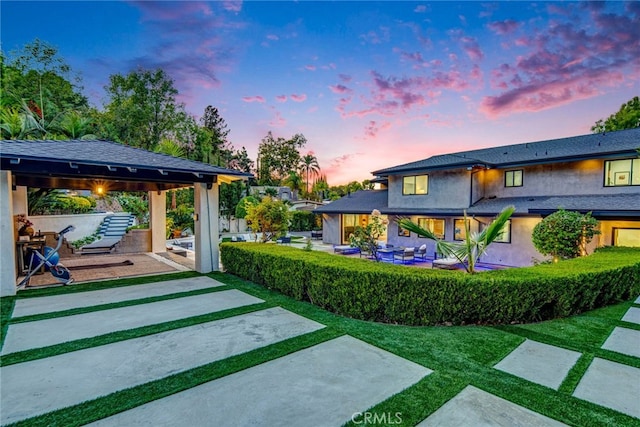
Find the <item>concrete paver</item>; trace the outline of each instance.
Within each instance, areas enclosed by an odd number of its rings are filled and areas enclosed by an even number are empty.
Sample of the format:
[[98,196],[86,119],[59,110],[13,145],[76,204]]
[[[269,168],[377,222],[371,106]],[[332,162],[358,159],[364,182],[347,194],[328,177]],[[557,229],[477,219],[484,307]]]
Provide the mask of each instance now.
[[234,426],[262,425],[271,427],[296,425],[303,426],[339,426],[354,418],[358,419],[361,412],[410,386],[433,371],[349,336],[343,336],[193,388],[149,403],[91,424],[95,426],[174,426],[178,425],[201,426],[217,425]]
[[495,368],[515,375],[535,383],[543,385],[557,390],[568,373],[582,354],[577,352],[530,340],[527,340],[519,346],[495,366]]
[[638,298],[633,302],[636,304],[640,304],[640,296],[638,296]]
[[2,351],[2,355],[14,352],[53,345],[83,338],[93,337],[112,332],[121,331],[210,313],[247,305],[260,303],[264,301],[237,290],[229,290],[124,307],[30,322],[10,324]]
[[640,324],[640,308],[634,307],[630,307],[623,317],[622,320],[628,322],[638,324]]
[[78,308],[145,298],[208,288],[218,286],[224,286],[224,284],[205,276],[138,285],[129,286],[54,296],[17,299],[15,305],[12,316],[14,318],[37,314],[48,313]]
[[640,358],[640,331],[620,327],[616,327],[612,333],[602,346],[602,348],[624,354]]
[[555,427],[566,426],[564,424],[472,386],[468,386],[457,395],[420,423],[417,427],[453,426],[460,427],[494,427],[498,426],[511,427]]
[[238,354],[323,328],[320,324],[278,307],[138,338],[77,351],[0,368],[0,388],[11,392],[3,392],[0,397],[0,424],[7,424],[105,395]]
[[599,358],[595,358],[587,370],[574,392],[572,396],[619,411],[640,419],[640,405],[638,400],[640,395],[640,369]]

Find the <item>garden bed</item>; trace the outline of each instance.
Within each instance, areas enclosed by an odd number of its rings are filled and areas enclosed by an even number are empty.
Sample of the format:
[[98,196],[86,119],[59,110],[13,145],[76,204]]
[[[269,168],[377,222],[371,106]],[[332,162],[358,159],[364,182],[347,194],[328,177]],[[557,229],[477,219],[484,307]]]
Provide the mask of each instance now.
[[412,325],[457,324],[502,324],[537,321],[567,316],[629,299],[640,294],[640,250],[631,248],[605,248],[587,257],[538,266],[487,272],[471,275],[457,271],[415,269],[342,257],[319,252],[308,252],[293,248],[256,244],[235,245],[221,244],[222,262],[227,272],[303,301],[308,301],[316,305],[342,315],[365,320]]

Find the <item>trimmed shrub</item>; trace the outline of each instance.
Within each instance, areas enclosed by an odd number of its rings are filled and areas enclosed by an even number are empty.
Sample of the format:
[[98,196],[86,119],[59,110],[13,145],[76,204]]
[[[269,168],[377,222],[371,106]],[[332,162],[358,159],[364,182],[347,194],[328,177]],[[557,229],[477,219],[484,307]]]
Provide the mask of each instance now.
[[425,269],[378,263],[319,252],[309,252],[285,246],[247,243],[224,244],[220,245],[222,262],[227,272],[300,300],[307,301],[338,314],[364,320],[410,325],[459,324],[496,324],[537,321],[567,316],[636,297],[640,292],[640,250],[631,248],[605,248],[587,257],[531,267],[502,270],[470,275],[463,272]]
[[294,211],[293,210],[289,228],[293,231],[311,231],[315,226],[316,222],[314,213],[309,211]]

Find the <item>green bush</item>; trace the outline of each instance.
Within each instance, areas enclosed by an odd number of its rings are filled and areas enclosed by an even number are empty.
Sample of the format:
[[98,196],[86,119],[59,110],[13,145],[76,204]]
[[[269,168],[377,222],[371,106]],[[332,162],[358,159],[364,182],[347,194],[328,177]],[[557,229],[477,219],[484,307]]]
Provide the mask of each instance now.
[[567,316],[636,297],[640,292],[640,250],[632,248],[606,248],[586,257],[549,264],[469,275],[462,272],[426,269],[378,263],[319,252],[309,252],[279,245],[243,244],[223,244],[221,246],[221,258],[227,272],[303,301],[307,301],[338,314],[365,320],[413,325],[456,324],[501,324],[515,322],[529,322]]
[[596,219],[592,217],[590,212],[584,215],[578,212],[561,209],[544,218],[540,223],[535,226],[532,235],[532,241],[537,250],[544,255],[551,255],[555,259],[560,258],[565,259],[574,258],[586,254],[586,244],[591,241],[594,235],[599,234]]
[[290,230],[295,231],[310,231],[315,228],[316,224],[316,216],[313,212],[305,211],[293,211],[291,220],[290,225]]

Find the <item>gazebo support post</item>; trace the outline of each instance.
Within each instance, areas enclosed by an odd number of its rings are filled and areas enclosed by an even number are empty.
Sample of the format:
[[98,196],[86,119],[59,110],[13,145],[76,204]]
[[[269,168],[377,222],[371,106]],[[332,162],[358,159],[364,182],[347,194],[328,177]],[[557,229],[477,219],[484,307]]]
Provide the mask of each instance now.
[[166,245],[166,191],[149,191],[149,226],[151,230],[151,252],[156,253],[167,252]]
[[[219,185],[216,183],[211,184],[201,183],[194,183],[195,212],[196,218],[194,222],[195,226],[195,240],[194,244],[195,254],[195,266],[197,272],[204,273],[208,273],[212,271],[219,271]],[[211,187],[209,190],[207,184]]]
[[16,261],[16,241],[13,211],[12,177],[10,171],[3,171],[0,171],[0,218],[4,218],[0,223],[0,241],[4,242],[4,246],[7,250],[0,251],[0,296],[10,296],[16,294],[16,280],[17,276]]

